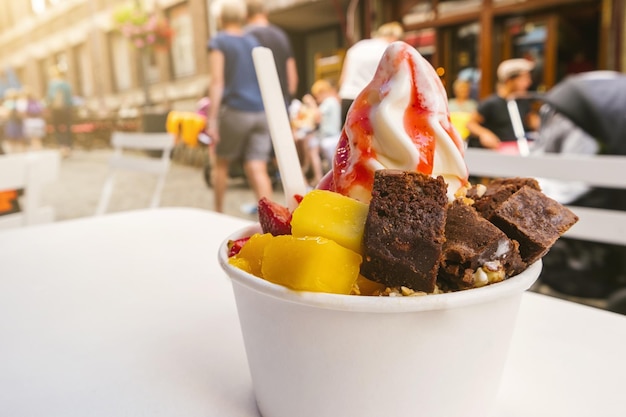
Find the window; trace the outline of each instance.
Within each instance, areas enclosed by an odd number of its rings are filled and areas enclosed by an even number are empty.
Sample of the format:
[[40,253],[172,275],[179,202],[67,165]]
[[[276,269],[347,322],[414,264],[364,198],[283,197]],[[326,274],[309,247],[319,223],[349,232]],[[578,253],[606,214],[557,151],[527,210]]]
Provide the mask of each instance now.
[[88,48],[86,48],[85,44],[77,45],[75,52],[75,56],[78,68],[78,85],[80,93],[84,96],[89,97],[94,95],[93,68],[91,58],[90,59]]
[[[157,58],[155,52],[150,49],[146,51],[145,63],[146,67],[145,68],[146,73],[146,77],[149,83],[153,84],[159,82],[160,76]],[[137,59],[141,59],[141,51],[138,50],[139,58]]]
[[34,14],[41,14],[45,12],[46,8],[46,0],[31,0],[31,8]]
[[403,23],[405,26],[409,26],[413,24],[417,24],[433,20],[435,16],[433,8],[431,1],[421,1],[410,9],[402,18]]
[[59,52],[53,56],[53,65],[55,65],[57,69],[63,73],[67,73],[69,66],[67,54],[64,52]]
[[178,78],[195,74],[196,65],[194,51],[194,42],[192,20],[189,10],[188,4],[185,3],[170,9],[169,14],[170,23],[174,32],[170,53],[174,77]]
[[444,81],[449,93],[452,94],[452,84],[458,78],[466,80],[470,82],[470,95],[474,100],[479,100],[479,90],[481,77],[479,49],[479,40],[481,28],[479,23],[474,22],[466,24],[442,29],[442,37],[443,41],[440,46],[440,51],[439,63],[445,71]]
[[13,18],[11,8],[11,4],[7,2],[0,2],[0,33],[8,29],[12,26],[13,22]]
[[35,14],[42,14],[49,8],[57,4],[62,2],[64,0],[30,0],[31,8],[32,12]]
[[113,67],[114,83],[116,91],[122,91],[130,89],[132,84],[131,76],[130,53],[130,42],[120,34],[115,33],[110,36],[111,44],[111,50]]
[[435,29],[430,28],[415,31],[407,32],[404,39],[405,41],[417,49],[417,51],[427,59],[432,62],[432,57],[435,52],[436,48],[436,33]]
[[47,86],[49,81],[50,70],[53,65],[53,60],[50,58],[43,58],[38,61],[37,66],[37,75],[40,86],[42,86],[42,95],[46,96],[45,95],[47,90]]

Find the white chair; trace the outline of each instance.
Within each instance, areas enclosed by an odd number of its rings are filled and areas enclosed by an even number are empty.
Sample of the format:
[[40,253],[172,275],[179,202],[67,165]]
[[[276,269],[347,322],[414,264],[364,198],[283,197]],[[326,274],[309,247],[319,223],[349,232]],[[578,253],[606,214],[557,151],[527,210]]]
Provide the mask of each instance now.
[[60,163],[60,154],[56,151],[40,151],[0,156],[0,191],[17,190],[24,190],[19,200],[21,211],[16,213],[0,216],[0,229],[5,229],[51,222],[54,220],[55,214],[54,208],[49,206],[41,206],[41,198],[43,189],[45,185],[54,181],[58,178]]
[[[157,176],[157,183],[151,198],[150,208],[154,208],[159,206],[161,194],[170,165],[171,153],[175,143],[175,137],[168,133],[147,133],[125,132],[113,132],[111,143],[114,149],[114,153],[109,163],[109,173],[104,185],[95,215],[101,215],[106,212],[112,194],[114,181],[116,173],[121,170],[140,172]],[[161,158],[152,158],[146,155],[131,155],[127,151],[162,151]]]
[[[490,150],[470,148],[466,150],[465,158],[470,174],[477,176],[494,177],[531,177],[567,181],[575,181],[593,186],[621,189],[626,189],[626,182],[623,178],[623,174],[626,170],[626,157],[611,155],[596,155],[592,156],[553,154],[523,156],[502,154]],[[571,210],[579,216],[579,220],[564,236],[571,238],[621,245],[626,245],[626,212],[622,211],[596,208],[569,206]]]

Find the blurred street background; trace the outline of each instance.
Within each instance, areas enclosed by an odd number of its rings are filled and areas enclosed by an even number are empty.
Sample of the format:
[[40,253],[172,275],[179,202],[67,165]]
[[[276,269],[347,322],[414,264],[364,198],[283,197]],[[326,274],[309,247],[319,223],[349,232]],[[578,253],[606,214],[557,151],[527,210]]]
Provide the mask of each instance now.
[[[30,0],[26,1],[0,1],[0,101],[7,93],[26,92],[36,99],[45,100],[52,77],[51,69],[61,72],[71,89],[75,148],[71,157],[63,160],[60,181],[54,185],[46,197],[57,208],[57,218],[61,220],[93,214],[105,174],[112,131],[164,132],[169,112],[196,112],[200,98],[205,98],[211,74],[208,65],[207,43],[218,31],[215,0]],[[622,70],[626,65],[625,41],[626,0],[530,0],[514,1],[468,0],[410,1],[406,0],[269,0],[264,2],[270,22],[285,31],[291,43],[298,75],[296,98],[303,98],[316,80],[326,80],[337,85],[347,51],[358,41],[372,37],[378,27],[386,22],[399,22],[404,30],[403,40],[417,49],[433,66],[450,94],[453,81],[465,73],[471,82],[471,97],[485,98],[495,90],[497,65],[504,59],[523,57],[534,62],[532,93],[541,93],[549,90],[569,74],[592,69]],[[212,192],[203,181],[201,163],[175,158],[162,198],[162,204],[213,208]],[[137,179],[118,182],[111,204],[112,211],[143,207],[148,200],[151,179]],[[251,202],[249,189],[235,180],[229,190],[225,210],[229,215],[244,216],[239,207]],[[53,132],[48,113],[43,114],[48,117],[47,141]],[[52,141],[46,147],[60,145]]]
[[[45,100],[52,78],[51,70],[61,73],[71,89],[75,148],[71,157],[63,160],[60,179],[46,197],[56,208],[59,221],[93,214],[106,171],[112,131],[164,132],[167,115],[172,112],[196,112],[200,98],[205,98],[211,76],[208,64],[207,42],[219,31],[215,0],[30,0],[26,1],[0,1],[0,101],[8,93],[28,93],[36,100]],[[316,80],[327,80],[337,86],[347,51],[360,40],[371,38],[378,27],[386,22],[399,22],[404,30],[403,40],[414,47],[432,64],[450,94],[453,81],[464,74],[471,83],[472,98],[483,98],[494,92],[497,65],[503,60],[522,57],[534,62],[532,92],[539,94],[549,90],[569,74],[592,69],[622,70],[626,65],[626,44],[623,40],[626,17],[625,0],[525,0],[517,1],[465,0],[414,1],[404,0],[269,0],[264,2],[269,21],[286,32],[292,47],[298,75],[296,98],[303,98]],[[203,181],[201,163],[175,157],[162,198],[162,204],[213,208],[212,192]],[[110,211],[144,207],[148,199],[151,179],[121,180],[116,186]],[[249,190],[237,180],[229,190],[225,211],[236,216],[247,216],[239,210],[242,204],[252,203]],[[46,112],[48,138],[54,132]],[[51,141],[46,147],[60,145]]]
[[[207,91],[212,79],[207,44],[218,32],[218,0],[40,0],[18,1],[0,0],[0,145],[7,154],[26,150],[22,136],[29,136],[31,149],[50,148],[72,153],[61,160],[59,179],[46,188],[43,203],[54,206],[57,222],[94,215],[108,170],[108,161],[112,153],[110,139],[114,131],[166,132],[168,115],[184,113],[186,122],[173,126],[181,141],[195,149],[176,149],[161,198],[161,206],[193,207],[210,210],[214,208],[213,191],[205,182],[203,146],[197,147],[198,135],[182,134],[196,125],[191,115],[207,117]],[[626,0],[270,0],[263,2],[270,22],[286,32],[297,72],[297,88],[291,99],[304,99],[318,80],[338,86],[349,50],[360,41],[375,38],[377,29],[387,22],[397,22],[403,29],[402,40],[412,46],[431,64],[447,90],[449,100],[461,98],[451,86],[460,80],[468,84],[466,94],[478,103],[495,93],[500,62],[522,58],[532,63],[527,94],[538,102],[570,75],[597,70],[610,70],[621,74],[626,68]],[[140,174],[119,174],[107,213],[146,208],[157,180]],[[226,195],[224,213],[253,220],[257,217],[247,210],[257,202],[242,178],[231,178]],[[17,120],[23,115],[30,120],[29,134],[19,132]],[[587,299],[580,302],[603,307],[605,300]],[[273,200],[285,202],[278,190]],[[462,110],[461,116],[472,116],[469,110]],[[73,145],[67,136],[71,125]],[[543,292],[553,292],[548,288],[536,288]]]
[[[626,44],[624,40],[626,13],[625,0],[493,0],[269,0],[264,2],[271,22],[286,32],[292,45],[299,78],[296,97],[301,98],[318,78],[337,83],[347,49],[359,40],[369,38],[382,23],[394,21],[401,22],[405,32],[403,40],[416,48],[435,68],[447,87],[461,74],[467,73],[474,83],[472,93],[484,98],[495,89],[497,64],[506,59],[524,57],[535,62],[532,91],[547,91],[570,73],[593,69],[622,70],[626,65]],[[203,96],[209,80],[207,41],[218,31],[214,0],[30,0],[26,1],[0,1],[0,97],[9,88],[29,87],[36,97],[44,97],[53,65],[64,73],[72,88],[79,122],[94,123],[124,115],[162,114],[168,110],[192,111],[197,100]],[[154,47],[146,48],[145,39],[158,42]],[[132,13],[139,13],[141,19],[129,19]]]
[[[113,151],[109,148],[87,150],[83,149],[74,150],[71,156],[61,160],[59,179],[45,188],[43,204],[54,206],[57,221],[93,216],[108,172],[108,163]],[[212,210],[213,206],[213,193],[204,180],[203,167],[189,165],[174,159],[170,167],[161,198],[161,207],[191,207]],[[131,173],[121,172],[117,174],[112,195],[107,213],[147,208],[149,204],[152,193],[156,184],[156,177],[142,173]],[[226,200],[225,213],[252,220],[256,220],[256,215],[247,214],[241,211],[241,206],[256,203],[253,194],[241,177],[231,181]],[[280,202],[284,198],[279,188],[275,197]]]

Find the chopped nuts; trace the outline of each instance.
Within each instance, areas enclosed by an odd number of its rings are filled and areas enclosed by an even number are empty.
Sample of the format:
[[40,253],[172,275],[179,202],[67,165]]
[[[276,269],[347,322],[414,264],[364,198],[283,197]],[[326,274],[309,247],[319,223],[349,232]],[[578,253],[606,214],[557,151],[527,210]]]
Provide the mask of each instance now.
[[476,187],[476,193],[478,197],[482,197],[485,194],[486,190],[486,186],[483,184],[476,184],[475,189]]
[[473,275],[474,281],[474,287],[481,287],[493,283],[499,282],[505,280],[505,272],[503,266],[498,262],[487,262],[481,267],[476,270]]

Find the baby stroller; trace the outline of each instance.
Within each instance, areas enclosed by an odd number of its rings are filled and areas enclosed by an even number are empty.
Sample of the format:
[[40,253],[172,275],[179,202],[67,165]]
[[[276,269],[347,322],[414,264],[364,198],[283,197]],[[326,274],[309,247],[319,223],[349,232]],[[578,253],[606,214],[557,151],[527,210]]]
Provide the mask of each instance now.
[[[543,98],[545,103],[541,110],[542,122],[539,138],[534,147],[534,151],[560,153],[626,155],[626,75],[610,71],[594,71],[569,77],[549,91]],[[609,299],[609,309],[626,314],[626,247],[564,238],[558,241],[544,259],[544,270],[540,278],[543,283],[564,294],[581,297]],[[560,201],[571,205],[626,210],[626,191],[614,189],[586,187],[570,195],[569,201]]]

